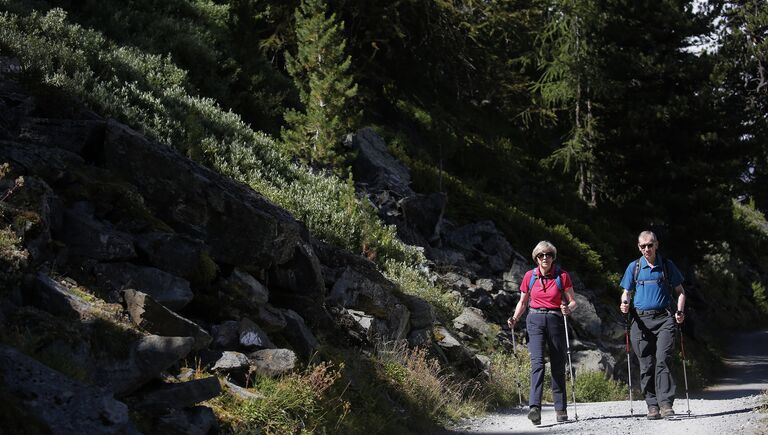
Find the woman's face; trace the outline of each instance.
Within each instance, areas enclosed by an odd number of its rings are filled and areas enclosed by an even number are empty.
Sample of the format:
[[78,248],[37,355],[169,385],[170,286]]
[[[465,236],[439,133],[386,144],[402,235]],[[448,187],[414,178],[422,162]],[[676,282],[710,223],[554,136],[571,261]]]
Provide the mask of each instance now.
[[544,251],[536,255],[537,262],[542,272],[547,272],[551,268],[554,261],[554,254],[548,251]]

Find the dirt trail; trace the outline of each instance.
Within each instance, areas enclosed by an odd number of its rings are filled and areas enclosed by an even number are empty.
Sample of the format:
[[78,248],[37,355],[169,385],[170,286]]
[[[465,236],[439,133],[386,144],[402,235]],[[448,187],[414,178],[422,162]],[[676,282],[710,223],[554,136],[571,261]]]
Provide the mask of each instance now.
[[556,424],[553,405],[544,405],[542,412],[542,424],[536,428],[527,418],[527,409],[515,409],[464,422],[440,435],[479,434],[591,434],[609,435],[630,434],[697,434],[768,434],[768,414],[755,411],[765,398],[761,393],[768,389],[768,331],[733,334],[725,361],[726,369],[720,379],[712,386],[703,391],[690,394],[690,415],[686,414],[687,406],[682,378],[678,380],[678,396],[674,406],[677,416],[675,420],[648,421],[644,416],[646,409],[644,401],[636,400],[631,404],[635,414],[630,416],[629,401],[585,403],[577,404],[578,420],[573,420],[573,405],[569,406],[568,412],[572,420],[566,423]]

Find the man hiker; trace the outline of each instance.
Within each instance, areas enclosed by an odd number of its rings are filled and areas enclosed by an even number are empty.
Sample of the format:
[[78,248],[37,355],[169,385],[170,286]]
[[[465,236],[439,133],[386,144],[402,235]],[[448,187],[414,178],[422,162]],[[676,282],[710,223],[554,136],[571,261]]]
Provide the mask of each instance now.
[[647,418],[653,420],[674,416],[675,383],[670,370],[670,365],[674,347],[675,323],[682,324],[685,317],[684,310],[686,298],[682,284],[683,276],[671,260],[661,257],[657,252],[659,244],[655,234],[650,231],[643,231],[638,238],[638,247],[642,256],[628,265],[620,285],[623,289],[620,306],[621,313],[630,313],[631,321],[630,340],[634,351],[638,359],[640,370],[640,387],[648,408]]

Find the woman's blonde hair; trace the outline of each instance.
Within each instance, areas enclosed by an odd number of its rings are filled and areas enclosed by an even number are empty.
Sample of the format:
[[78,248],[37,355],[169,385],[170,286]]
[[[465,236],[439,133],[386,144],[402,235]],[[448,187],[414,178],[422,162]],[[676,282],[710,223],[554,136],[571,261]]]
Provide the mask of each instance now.
[[551,242],[547,241],[540,241],[534,248],[532,252],[532,258],[535,263],[537,255],[543,252],[550,252],[554,255],[553,259],[557,257],[557,249]]

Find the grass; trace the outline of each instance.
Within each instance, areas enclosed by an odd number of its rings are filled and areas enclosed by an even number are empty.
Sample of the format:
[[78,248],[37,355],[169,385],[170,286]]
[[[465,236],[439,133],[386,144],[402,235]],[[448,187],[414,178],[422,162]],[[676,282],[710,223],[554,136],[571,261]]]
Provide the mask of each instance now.
[[265,397],[258,400],[245,400],[226,392],[208,402],[219,419],[223,433],[303,434],[324,433],[336,433],[349,411],[350,404],[335,393],[332,387],[341,377],[342,366],[335,366],[330,363],[320,363],[306,368],[303,372],[291,374],[275,379],[257,376],[253,388]]

